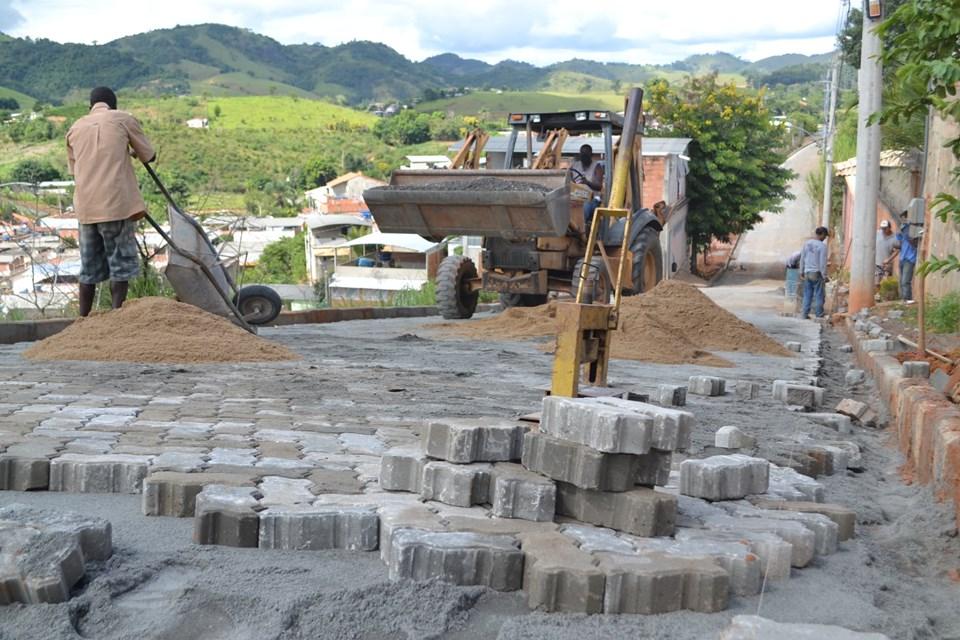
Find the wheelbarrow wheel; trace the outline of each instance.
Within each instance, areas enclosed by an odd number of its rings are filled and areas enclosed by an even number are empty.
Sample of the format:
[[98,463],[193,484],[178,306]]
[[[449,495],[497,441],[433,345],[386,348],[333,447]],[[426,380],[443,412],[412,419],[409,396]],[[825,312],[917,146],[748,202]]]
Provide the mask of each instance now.
[[252,285],[241,288],[238,292],[235,301],[237,308],[248,323],[254,325],[261,325],[273,321],[279,314],[282,309],[282,301],[278,293],[270,287],[259,285]]

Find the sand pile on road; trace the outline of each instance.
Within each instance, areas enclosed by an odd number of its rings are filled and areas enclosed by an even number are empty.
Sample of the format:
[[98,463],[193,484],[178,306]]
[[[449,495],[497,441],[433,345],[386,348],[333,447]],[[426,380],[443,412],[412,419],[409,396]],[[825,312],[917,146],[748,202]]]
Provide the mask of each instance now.
[[[755,327],[718,306],[695,287],[675,281],[663,281],[648,294],[624,298],[621,307],[621,329],[614,334],[612,357],[669,364],[699,364],[724,367],[733,365],[728,361],[705,350],[739,351],[787,356],[792,355],[784,347]],[[466,337],[480,339],[513,339],[556,336],[556,302],[539,307],[507,309],[496,317],[469,322],[448,323],[441,326],[442,331]]]
[[298,359],[297,355],[283,347],[249,333],[224,318],[203,311],[196,307],[166,298],[148,297],[129,301],[120,309],[80,319],[65,330],[30,347],[23,354],[27,359],[50,361],[71,360],[146,363],[204,363],[281,361]]

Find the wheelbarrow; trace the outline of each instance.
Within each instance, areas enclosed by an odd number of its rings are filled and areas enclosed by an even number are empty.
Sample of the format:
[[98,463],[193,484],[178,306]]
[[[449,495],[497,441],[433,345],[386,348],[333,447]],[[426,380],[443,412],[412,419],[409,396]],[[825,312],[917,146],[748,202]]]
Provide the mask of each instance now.
[[238,288],[227,267],[210,241],[203,227],[192,217],[180,209],[152,167],[144,162],[145,168],[167,201],[170,232],[166,232],[149,214],[144,215],[147,221],[165,241],[170,249],[168,264],[163,272],[181,302],[191,304],[207,312],[229,318],[251,333],[256,333],[254,326],[269,323],[278,316],[282,308],[282,302],[278,293],[270,287],[255,285]]

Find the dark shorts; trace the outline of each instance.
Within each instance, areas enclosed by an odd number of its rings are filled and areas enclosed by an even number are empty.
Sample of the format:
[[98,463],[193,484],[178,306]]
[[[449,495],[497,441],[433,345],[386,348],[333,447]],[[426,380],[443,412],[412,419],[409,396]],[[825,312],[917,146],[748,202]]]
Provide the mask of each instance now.
[[139,253],[135,233],[136,222],[131,220],[123,220],[79,225],[79,242],[81,258],[81,271],[78,280],[83,284],[95,284],[108,280],[122,282],[134,279],[139,273]]

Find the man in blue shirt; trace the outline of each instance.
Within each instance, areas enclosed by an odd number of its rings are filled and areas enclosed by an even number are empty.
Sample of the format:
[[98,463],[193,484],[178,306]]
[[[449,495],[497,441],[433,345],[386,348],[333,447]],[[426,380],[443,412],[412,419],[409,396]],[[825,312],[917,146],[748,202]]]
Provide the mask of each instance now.
[[917,259],[917,240],[910,237],[910,224],[908,220],[908,211],[904,210],[900,215],[901,225],[897,237],[900,244],[900,260],[899,264],[900,270],[900,299],[909,303],[913,302],[912,282]]
[[811,303],[814,307],[814,313],[817,318],[822,318],[824,314],[825,292],[825,284],[827,280],[827,257],[828,249],[826,241],[829,235],[828,229],[824,227],[818,227],[815,231],[815,237],[809,239],[805,242],[801,251],[800,264],[800,272],[803,279],[803,297],[801,313],[801,318],[808,319]]

